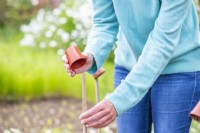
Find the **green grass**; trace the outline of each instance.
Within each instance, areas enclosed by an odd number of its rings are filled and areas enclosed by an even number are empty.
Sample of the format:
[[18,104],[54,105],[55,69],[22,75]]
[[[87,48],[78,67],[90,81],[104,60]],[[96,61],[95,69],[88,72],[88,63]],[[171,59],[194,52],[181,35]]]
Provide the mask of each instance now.
[[193,120],[192,123],[190,130],[190,133],[199,133],[200,129],[200,123],[198,123],[198,122]]
[[[40,50],[27,47],[20,47],[17,45],[0,44],[0,59],[1,57],[0,64],[0,99],[15,100],[25,99],[26,100],[44,97],[65,96],[69,96],[79,98],[81,98],[81,77],[82,76],[78,75],[72,78],[68,76],[65,70],[60,56],[57,55],[56,51],[50,50]],[[107,72],[101,77],[99,81],[101,92],[101,99],[107,92],[111,92],[113,89],[113,63],[106,63],[104,66]],[[94,81],[92,76],[87,74],[86,79],[87,83],[87,97],[89,101],[94,101],[95,97],[94,86]]]
[[7,26],[3,28],[0,28],[0,46],[3,44],[13,44],[17,45],[19,40],[22,38],[23,34],[20,32],[19,27]]

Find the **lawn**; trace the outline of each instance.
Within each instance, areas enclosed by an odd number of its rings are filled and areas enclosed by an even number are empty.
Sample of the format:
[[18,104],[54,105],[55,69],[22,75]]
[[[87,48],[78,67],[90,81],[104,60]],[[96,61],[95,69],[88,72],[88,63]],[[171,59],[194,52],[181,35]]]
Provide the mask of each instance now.
[[[44,97],[61,96],[67,96],[79,98],[81,97],[81,77],[82,76],[78,75],[72,78],[67,75],[64,68],[61,58],[56,51],[52,50],[42,50],[34,48],[28,47],[19,47],[18,45],[8,44],[0,44],[1,48],[0,53],[0,59],[1,57],[0,64],[1,67],[0,72],[0,99],[14,100],[18,99],[27,100]],[[113,63],[106,63],[104,66],[106,72],[99,80],[100,87],[101,91],[101,99],[107,92],[111,92],[113,89]],[[86,79],[88,100],[94,101],[95,97],[94,86],[94,81],[91,75],[87,74]]]

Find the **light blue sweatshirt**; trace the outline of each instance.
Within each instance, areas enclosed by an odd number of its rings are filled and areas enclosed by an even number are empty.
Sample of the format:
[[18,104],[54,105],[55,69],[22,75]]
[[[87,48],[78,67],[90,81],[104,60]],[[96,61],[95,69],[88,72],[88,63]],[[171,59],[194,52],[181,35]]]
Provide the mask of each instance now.
[[[128,55],[129,60],[128,62],[118,63],[123,57],[119,55],[123,53],[126,55],[126,50],[116,53],[116,57],[115,62],[120,65],[131,71],[112,94],[105,98],[106,99],[113,103],[118,114],[119,115],[138,103],[148,91],[160,74],[166,74],[197,71],[200,71],[200,51],[198,19],[193,0],[92,0],[93,12],[93,26],[90,34],[88,38],[88,43],[86,47],[85,52],[91,53],[94,57],[95,63],[88,73],[94,74],[98,68],[102,66],[113,47],[114,43],[115,43],[118,32],[123,32],[128,42],[129,46],[136,60],[136,65],[129,65],[132,60]],[[123,42],[118,44],[118,48],[123,47]],[[120,25],[121,30],[118,29]],[[129,47],[125,45],[124,47]]]
[[[136,64],[136,60],[132,51],[124,35],[121,31],[121,28],[119,28],[119,32],[120,31],[118,35],[117,34],[117,39],[116,43],[117,47],[116,47],[114,52],[115,54],[115,61],[114,59],[115,64],[122,66],[128,70],[130,70],[130,68],[134,67],[132,66]],[[124,65],[125,64],[127,65]]]

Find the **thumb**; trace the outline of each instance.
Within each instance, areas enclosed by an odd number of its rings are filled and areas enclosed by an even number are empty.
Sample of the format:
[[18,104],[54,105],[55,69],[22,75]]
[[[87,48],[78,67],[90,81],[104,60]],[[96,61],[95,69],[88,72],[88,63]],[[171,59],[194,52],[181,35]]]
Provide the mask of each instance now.
[[88,53],[84,53],[83,51],[82,55],[86,58],[87,61],[89,57],[89,54]]
[[[75,73],[78,74],[82,73],[88,70],[92,67],[92,55],[89,53],[82,53],[83,55],[86,59],[86,63],[81,67],[74,70]],[[90,56],[91,56],[91,57],[90,58]]]

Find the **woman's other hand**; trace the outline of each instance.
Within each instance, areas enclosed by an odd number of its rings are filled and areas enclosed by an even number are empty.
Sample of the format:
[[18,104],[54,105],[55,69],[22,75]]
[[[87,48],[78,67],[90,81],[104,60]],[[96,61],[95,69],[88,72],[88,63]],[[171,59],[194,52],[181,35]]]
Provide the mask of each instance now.
[[102,128],[108,125],[114,121],[117,115],[114,105],[109,101],[108,100],[104,100],[102,101],[92,108],[88,110],[88,111],[81,114],[79,118],[80,118],[82,124],[86,125],[86,127],[91,128]]

